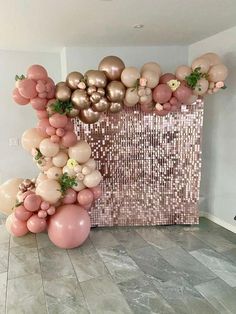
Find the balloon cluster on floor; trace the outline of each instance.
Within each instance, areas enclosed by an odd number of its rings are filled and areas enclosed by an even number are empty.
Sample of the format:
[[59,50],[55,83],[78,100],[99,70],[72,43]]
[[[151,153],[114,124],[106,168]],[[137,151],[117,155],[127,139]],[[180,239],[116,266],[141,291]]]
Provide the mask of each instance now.
[[216,93],[220,89],[224,89],[228,70],[222,63],[219,56],[214,53],[207,53],[194,60],[191,67],[184,65],[177,67],[175,74],[162,72],[160,65],[154,62],[145,63],[140,70],[134,67],[125,67],[124,63],[120,58],[113,56],[105,57],[100,63],[97,70],[89,70],[84,75],[79,72],[72,72],[67,75],[66,80],[55,85],[52,79],[48,77],[46,69],[39,65],[32,65],[28,70],[26,75],[16,76],[16,84],[13,94],[13,100],[20,105],[26,105],[30,103],[35,110],[39,121],[37,126],[24,132],[21,140],[23,148],[29,152],[40,171],[38,177],[32,180],[14,179],[8,181],[0,186],[0,211],[8,215],[6,225],[9,232],[15,236],[22,236],[29,232],[38,233],[47,230],[49,237],[54,244],[62,248],[71,248],[81,245],[89,235],[90,223],[89,211],[94,201],[102,195],[99,184],[102,179],[102,175],[96,168],[96,162],[91,156],[91,148],[87,142],[79,140],[74,132],[73,118],[77,117],[84,123],[91,124],[97,122],[101,116],[108,112],[113,113],[118,113],[125,107],[132,107],[138,104],[143,112],[163,116],[169,113],[178,111],[182,104],[191,104],[204,95]]

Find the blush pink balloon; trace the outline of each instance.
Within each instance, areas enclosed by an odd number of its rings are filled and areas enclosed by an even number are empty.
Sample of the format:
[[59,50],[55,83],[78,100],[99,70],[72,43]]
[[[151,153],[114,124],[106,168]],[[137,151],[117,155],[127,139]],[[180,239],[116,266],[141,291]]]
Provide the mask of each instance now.
[[45,231],[47,227],[47,223],[45,218],[42,218],[38,217],[38,214],[35,214],[29,218],[27,222],[27,226],[30,232],[31,231],[33,233],[39,233]]
[[44,200],[41,204],[41,206],[40,206],[42,210],[46,210],[49,209],[50,205],[51,204],[45,201]]
[[47,97],[47,92],[42,92],[44,93],[40,93],[39,92],[38,97],[42,99],[46,99]]
[[102,189],[101,186],[98,185],[98,186],[91,188],[90,189],[92,192],[94,196],[94,198],[95,200],[101,197],[102,193]]
[[54,127],[50,126],[49,125],[46,129],[46,133],[50,136],[57,134],[56,133],[56,129]]
[[166,110],[164,110],[160,111],[156,110],[153,112],[159,116],[164,116],[168,114],[170,112]]
[[13,99],[17,104],[22,105],[27,105],[29,103],[30,99],[23,97],[19,92],[17,88],[16,87],[13,91],[12,96]]
[[150,104],[141,104],[141,108],[142,112],[149,113],[153,112],[153,103],[148,103]]
[[59,207],[54,215],[50,217],[48,227],[48,235],[51,241],[57,246],[61,248],[68,249],[77,247],[81,245],[87,238],[89,234],[91,226],[90,218],[86,210],[79,206],[71,204],[67,204],[69,205],[64,205]]
[[32,65],[28,68],[27,73],[27,77],[30,79],[37,80],[35,81],[42,80],[46,80],[48,77],[48,75],[46,70],[43,66],[39,65]]
[[172,97],[169,102],[173,107],[173,105],[177,106],[178,102],[177,98],[173,97]]
[[51,137],[51,141],[54,143],[59,143],[60,141],[60,137],[59,137],[56,135],[52,135]]
[[60,137],[64,136],[65,134],[65,130],[62,128],[58,128],[56,131],[56,135]]
[[170,111],[171,109],[171,104],[168,102],[164,104],[163,105],[164,110]]
[[35,194],[30,194],[32,195],[28,195],[25,199],[24,202],[24,206],[26,209],[27,210],[33,212],[39,210],[42,200],[40,196]]
[[66,191],[65,195],[62,200],[63,204],[71,204],[75,203],[77,199],[77,195],[76,191],[71,188],[70,188]]
[[30,79],[22,79],[24,80],[20,80],[18,84],[18,88],[20,95],[24,97],[25,98],[29,98],[31,99],[36,97],[37,95],[36,86],[36,82]]
[[15,217],[20,220],[22,221],[26,221],[32,216],[32,212],[30,212],[27,210],[26,209],[23,205],[21,205],[15,208]]
[[175,81],[176,77],[174,74],[170,73],[167,73],[163,74],[160,78],[159,83],[161,84],[165,84],[169,81],[173,79],[174,79]]
[[47,212],[44,210],[39,210],[38,213],[38,217],[41,218],[46,218],[47,216]]
[[10,228],[13,235],[17,237],[19,237],[23,236],[29,232],[28,228],[27,227],[27,223],[24,221],[22,221],[16,218],[14,214],[13,216],[12,223]]
[[83,206],[84,209],[88,211],[91,209],[93,203],[89,203],[89,204]]
[[31,191],[27,191],[23,193],[22,196],[22,200],[24,201],[27,196],[33,194],[35,194]]
[[80,205],[82,206],[87,205],[93,202],[94,198],[94,196],[93,192],[89,189],[85,189],[81,191],[80,191],[77,196],[77,200]]
[[75,133],[71,131],[67,131],[63,137],[62,138],[62,142],[61,142],[65,147],[69,147],[74,146],[77,142],[77,137]]
[[43,119],[42,119],[38,122],[37,129],[39,134],[44,137],[48,137],[48,134],[46,132],[47,127],[49,127],[50,126],[49,119],[47,118]]
[[68,121],[68,119],[66,115],[62,115],[58,113],[56,113],[52,115],[49,119],[49,121],[51,125],[52,126],[56,128],[64,128],[66,125]]
[[179,102],[183,103],[187,102],[187,101],[192,94],[192,90],[188,87],[182,84],[181,84],[173,94],[175,98],[176,97]]
[[42,99],[38,97],[31,99],[30,104],[31,102],[32,107],[36,110],[44,110],[46,107],[47,100],[46,99]]
[[169,101],[172,95],[172,91],[168,85],[164,84],[159,84],[153,91],[153,98],[156,103],[164,104],[165,103]]
[[48,118],[48,112],[45,110],[36,110],[37,117],[41,120],[42,119]]
[[70,119],[68,119],[68,121],[65,127],[65,130],[70,131],[74,131],[74,125],[72,120]]
[[48,215],[54,215],[56,211],[56,210],[55,206],[50,206],[48,210],[47,211]]

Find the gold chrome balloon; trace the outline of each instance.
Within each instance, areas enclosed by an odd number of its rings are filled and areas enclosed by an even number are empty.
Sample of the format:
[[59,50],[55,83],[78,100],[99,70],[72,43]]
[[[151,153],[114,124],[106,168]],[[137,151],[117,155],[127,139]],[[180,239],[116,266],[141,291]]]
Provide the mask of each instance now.
[[79,72],[74,71],[74,72],[69,73],[66,78],[66,82],[68,86],[69,87],[73,90],[77,89],[78,88],[78,84],[80,83],[83,78],[83,75]]
[[101,60],[101,61],[98,68],[100,71],[104,71],[108,79],[112,81],[113,80],[119,80],[122,72],[125,67],[125,65],[123,61],[118,57],[114,56],[108,56]]
[[109,107],[110,103],[107,98],[104,97],[100,99],[100,101],[94,104],[93,104],[92,108],[93,110],[98,112],[102,112],[106,111]]
[[88,86],[103,87],[105,87],[107,84],[107,79],[105,73],[101,71],[97,70],[90,70],[85,73],[86,82]]
[[100,101],[100,100],[102,96],[97,92],[93,92],[91,96],[90,97],[91,102],[94,104]]
[[70,99],[71,95],[71,91],[69,87],[65,85],[62,84],[62,82],[56,86],[55,97],[59,100],[64,102],[65,101],[71,100]]
[[92,93],[97,91],[97,88],[94,86],[89,86],[87,89],[87,91],[88,95],[92,95]]
[[79,109],[75,108],[74,108],[67,114],[70,118],[74,118],[77,117],[79,113]]
[[90,104],[89,96],[88,96],[86,91],[84,90],[77,89],[72,93],[71,100],[76,109],[85,109],[89,108]]
[[86,109],[80,110],[79,114],[79,118],[83,123],[90,124],[94,123],[98,121],[100,117],[100,113],[99,112],[95,112],[90,108]]
[[120,112],[123,108],[123,107],[122,103],[116,102],[112,102],[110,106],[109,111],[112,113],[116,113]]
[[110,101],[115,102],[119,102],[123,101],[123,100],[125,96],[126,89],[122,82],[118,81],[111,81],[107,86],[107,90],[106,88],[107,93],[107,97]]

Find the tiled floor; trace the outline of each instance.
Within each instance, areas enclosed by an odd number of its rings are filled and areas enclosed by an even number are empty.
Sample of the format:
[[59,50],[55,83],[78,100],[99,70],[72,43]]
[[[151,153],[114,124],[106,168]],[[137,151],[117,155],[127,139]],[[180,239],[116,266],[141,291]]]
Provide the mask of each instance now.
[[99,313],[137,313],[141,314],[150,313],[178,313],[185,314],[198,313],[202,314],[215,313],[236,313],[236,235],[205,219],[201,219],[200,226],[181,226],[97,229],[92,231],[90,237],[82,247],[68,251],[56,248],[48,239],[46,234],[31,235],[21,238],[10,238],[5,229],[5,225],[0,225],[0,313],[22,314]]

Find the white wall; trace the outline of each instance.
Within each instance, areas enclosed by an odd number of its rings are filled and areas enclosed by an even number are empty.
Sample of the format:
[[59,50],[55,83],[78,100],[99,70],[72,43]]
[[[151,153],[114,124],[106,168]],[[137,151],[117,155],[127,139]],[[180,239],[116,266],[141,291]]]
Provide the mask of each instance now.
[[203,134],[203,163],[202,170],[201,193],[203,201],[201,205],[201,210],[210,218],[230,229],[236,231],[235,223],[233,219],[236,214],[236,91],[236,27],[230,29],[193,44],[189,48],[189,61],[191,61],[197,56],[205,52],[212,51],[217,53],[221,56],[223,61],[229,67],[229,76],[226,82],[228,88],[206,98]]
[[0,162],[0,183],[1,183],[8,179],[15,177],[31,178],[38,173],[37,167],[33,164],[31,156],[20,146],[9,146],[9,138],[16,138],[20,139],[22,134],[26,129],[34,127],[36,124],[36,116],[30,105],[20,106],[14,103],[11,96],[15,83],[14,79],[16,74],[25,74],[27,67],[33,64],[41,64],[46,67],[50,76],[57,81],[60,80],[61,75],[60,54],[55,53],[7,51],[0,50],[0,124],[1,128],[0,137],[0,149],[1,153]]

